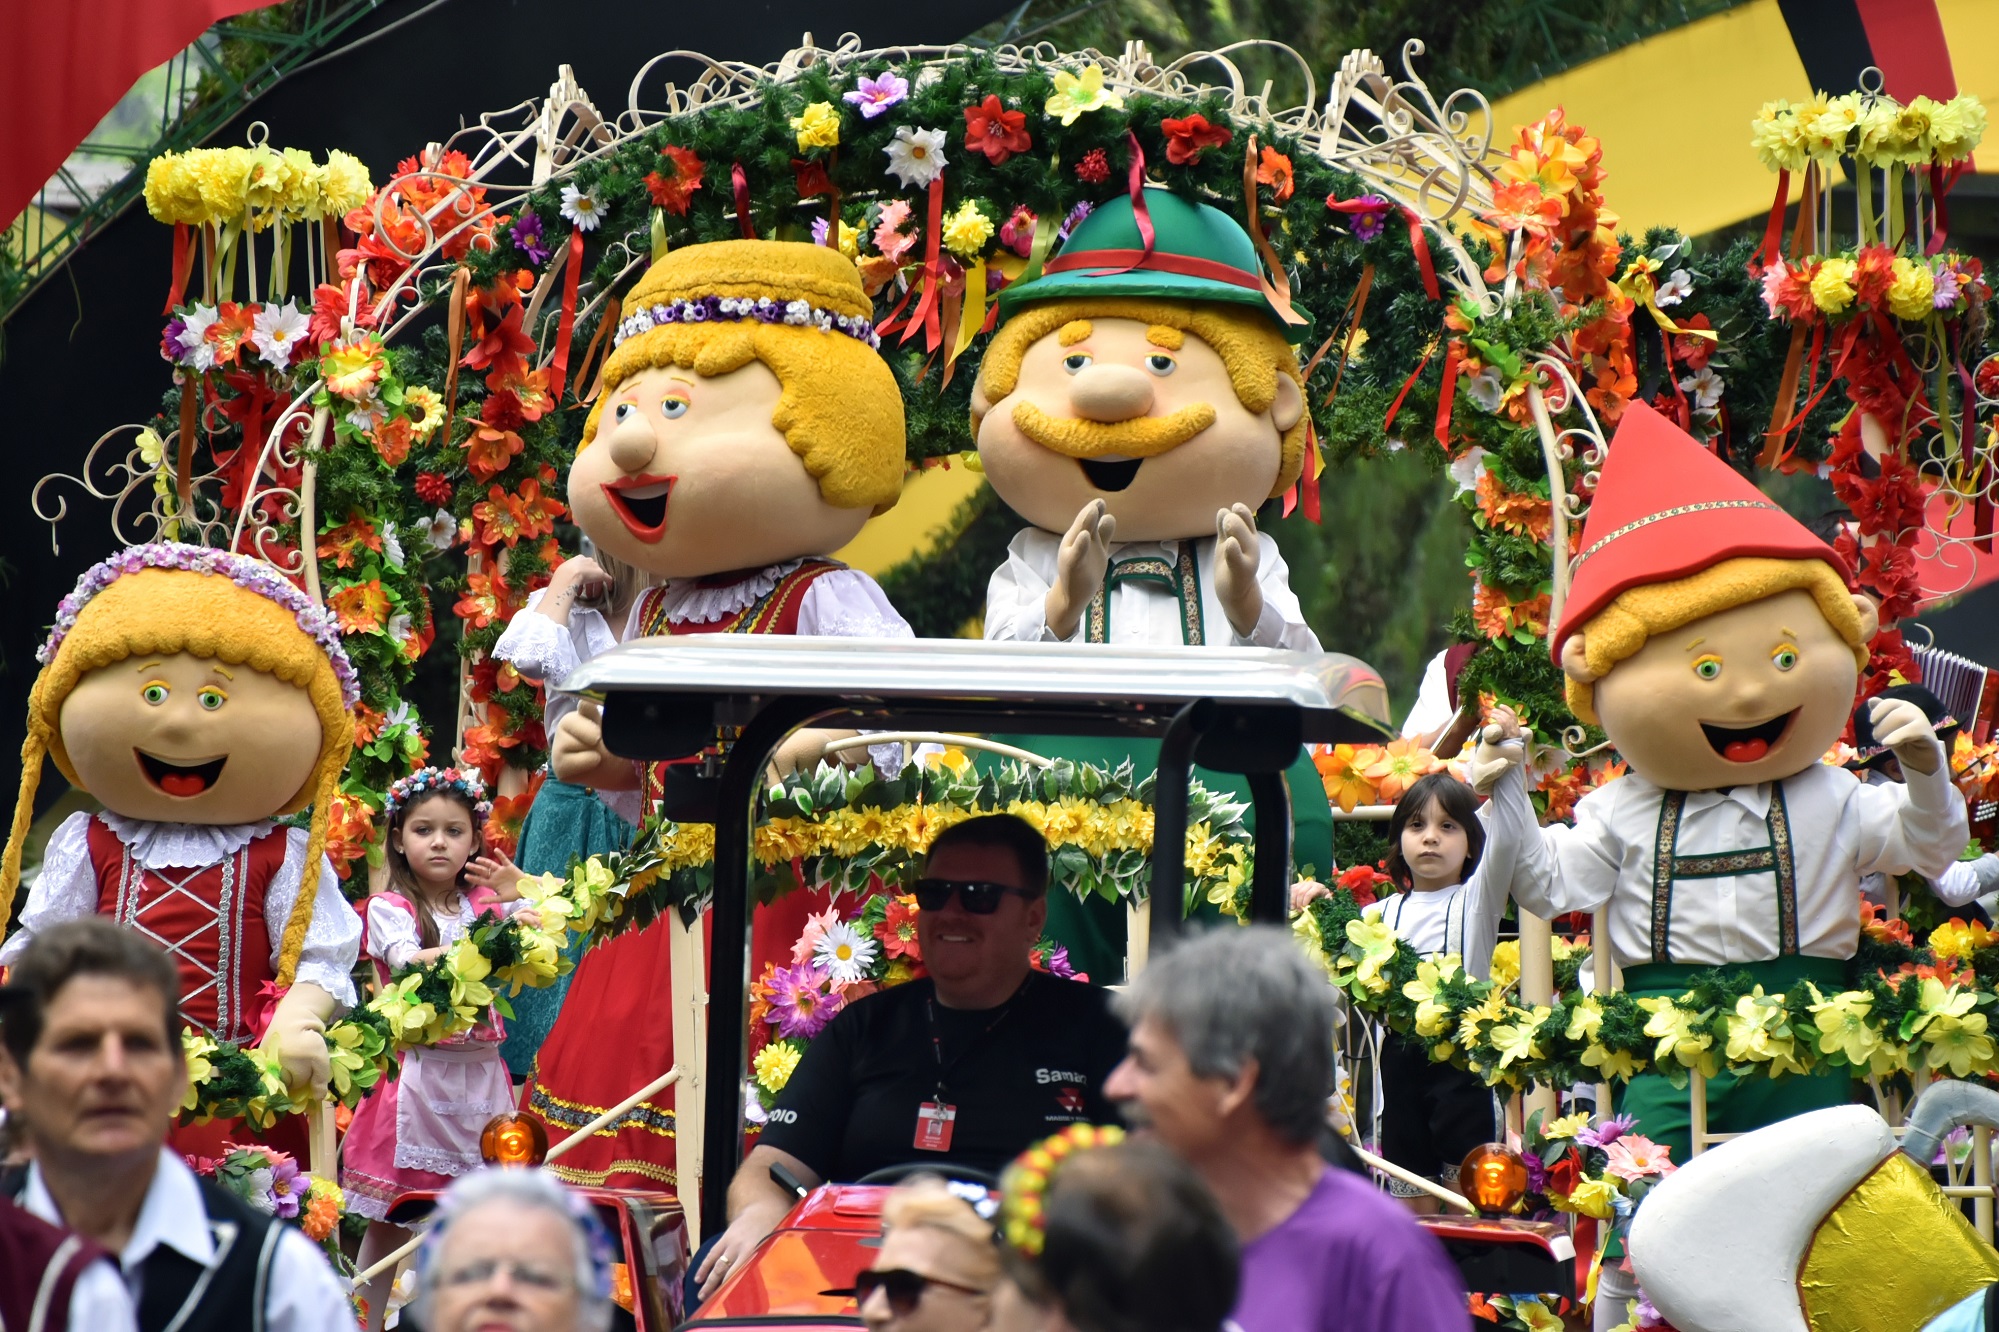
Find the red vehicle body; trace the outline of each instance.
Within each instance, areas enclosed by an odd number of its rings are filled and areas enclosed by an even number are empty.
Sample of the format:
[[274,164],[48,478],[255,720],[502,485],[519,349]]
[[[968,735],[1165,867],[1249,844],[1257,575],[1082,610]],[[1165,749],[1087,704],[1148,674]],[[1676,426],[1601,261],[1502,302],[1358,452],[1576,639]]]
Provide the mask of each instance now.
[[799,1202],[755,1252],[683,1326],[689,1332],[712,1328],[781,1327],[801,1332],[817,1329],[848,1329],[861,1325],[857,1306],[851,1295],[825,1292],[850,1289],[856,1274],[870,1266],[881,1229],[880,1210],[889,1186],[836,1184],[819,1187]]

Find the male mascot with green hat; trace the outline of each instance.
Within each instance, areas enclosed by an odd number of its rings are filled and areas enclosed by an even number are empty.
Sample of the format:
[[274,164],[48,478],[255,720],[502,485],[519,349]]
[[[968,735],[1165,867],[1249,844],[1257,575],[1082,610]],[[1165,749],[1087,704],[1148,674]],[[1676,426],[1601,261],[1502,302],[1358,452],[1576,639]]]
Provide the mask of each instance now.
[[[1568,678],[1568,703],[1579,718],[1599,722],[1631,771],[1577,802],[1574,827],[1554,825],[1524,851],[1511,894],[1543,918],[1609,906],[1609,943],[1631,994],[1678,997],[1703,970],[1745,971],[1772,993],[1806,980],[1837,990],[1858,944],[1861,876],[1872,872],[1941,874],[1968,843],[1967,814],[1929,720],[1912,702],[1873,699],[1869,711],[1879,742],[1898,756],[1908,784],[1872,787],[1820,759],[1843,731],[1878,618],[1873,603],[1853,592],[1845,560],[1661,414],[1635,404],[1623,416],[1592,502],[1568,600],[1550,647]],[[1724,1071],[1707,1083],[1710,1124],[1716,1132],[1741,1132],[1850,1099],[1846,1076],[1734,1079]],[[1689,1094],[1648,1073],[1631,1079],[1619,1103],[1643,1133],[1688,1159]],[[1622,1312],[1627,1273],[1607,1270],[1600,1308]]]
[[[999,328],[985,354],[973,395],[972,421],[982,467],[999,497],[1034,525],[1018,533],[988,586],[984,637],[996,640],[1186,646],[1250,646],[1316,651],[1275,542],[1256,528],[1256,508],[1292,487],[1305,464],[1308,430],[1301,372],[1291,344],[1304,325],[1287,323],[1274,304],[1250,236],[1226,214],[1154,186],[1095,208],[1038,276],[1001,291]],[[1051,902],[1051,931],[1091,973],[1114,977],[1122,958],[1123,914],[1097,902],[1079,912],[1058,894]],[[1323,803],[1298,797],[1296,859],[1330,868],[1330,826]],[[1119,742],[1106,748],[1065,740],[1061,751],[1080,760],[1150,762],[1146,746]],[[1306,761],[1289,773],[1294,792],[1319,792],[1319,779]],[[1211,788],[1241,784],[1203,771]]]

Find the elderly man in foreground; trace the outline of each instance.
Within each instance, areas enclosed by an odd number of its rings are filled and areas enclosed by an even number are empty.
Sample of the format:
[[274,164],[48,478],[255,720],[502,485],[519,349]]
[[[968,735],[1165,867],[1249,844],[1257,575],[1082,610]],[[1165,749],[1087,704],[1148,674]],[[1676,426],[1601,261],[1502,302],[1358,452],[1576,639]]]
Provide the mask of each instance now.
[[1029,960],[1046,920],[1049,871],[1045,843],[1028,823],[1003,813],[968,820],[938,834],[916,885],[919,945],[928,977],[867,996],[838,1014],[804,1054],[761,1135],[730,1186],[728,1227],[696,1269],[700,1298],[706,1299],[780,1222],[797,1197],[771,1177],[778,1165],[807,1188],[828,1180],[854,1181],[883,1168],[917,1162],[948,1175],[952,1164],[993,1173],[1026,1147],[1071,1122],[1110,1122],[1115,1116],[1104,1096],[1105,1079],[1122,1054],[1126,1034],[1098,988],[1034,971]]
[[1336,998],[1324,975],[1280,929],[1223,927],[1157,957],[1121,999],[1120,1007],[1132,1024],[1129,1056],[1114,1070],[1106,1089],[1136,1128],[1174,1149],[1202,1175],[1243,1244],[1241,1292],[1232,1319],[1244,1332],[1467,1332],[1470,1322],[1463,1284],[1441,1247],[1400,1207],[1360,1175],[1329,1167],[1316,1149],[1335,1087]]
[[13,967],[0,1039],[0,1098],[20,1123],[34,1160],[27,1170],[5,1177],[0,1189],[30,1213],[84,1236],[115,1257],[135,1300],[140,1332],[201,1328],[262,1328],[274,1332],[352,1332],[355,1325],[344,1286],[305,1234],[260,1213],[195,1173],[163,1143],[188,1083],[181,1042],[177,967],[158,947],[102,916],[61,923],[37,935]]
[[610,1239],[586,1202],[544,1172],[500,1167],[461,1177],[445,1192],[417,1260],[418,1293],[410,1312],[425,1332],[476,1332],[497,1327],[519,1332],[606,1332],[612,1320]]

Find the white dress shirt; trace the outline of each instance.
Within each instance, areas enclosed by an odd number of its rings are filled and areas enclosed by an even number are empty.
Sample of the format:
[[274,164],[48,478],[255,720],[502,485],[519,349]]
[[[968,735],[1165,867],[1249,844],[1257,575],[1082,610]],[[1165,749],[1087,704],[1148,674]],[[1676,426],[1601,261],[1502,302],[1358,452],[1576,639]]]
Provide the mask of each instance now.
[[137,1332],[134,1302],[121,1277],[119,1269],[108,1258],[90,1263],[79,1276],[72,1288],[69,1304],[67,1326],[70,1332]]
[[1446,677],[1447,650],[1436,653],[1427,664],[1420,683],[1417,697],[1401,727],[1400,734],[1403,738],[1414,738],[1438,730],[1454,718],[1456,711],[1450,704],[1449,683]]
[[[55,924],[96,914],[101,892],[87,844],[91,818],[102,818],[140,864],[151,870],[190,869],[218,863],[273,825],[269,821],[231,826],[146,822],[106,811],[100,814],[73,813],[52,833],[20,919],[20,930],[0,948],[0,966],[17,962],[33,936]],[[357,1002],[351,975],[358,953],[360,921],[345,899],[330,860],[322,858],[314,905],[294,979],[324,989],[343,1010]],[[288,828],[284,861],[267,887],[264,902],[272,971],[276,973],[286,924],[297,901],[309,834],[304,828]]]
[[[179,1157],[164,1147],[131,1236],[117,1257],[132,1304],[140,1302],[144,1261],[162,1244],[207,1268],[218,1260],[217,1238],[210,1227],[195,1174]],[[345,1288],[318,1247],[299,1230],[274,1220],[282,1232],[275,1248],[265,1307],[267,1332],[354,1332],[356,1326]],[[31,1164],[22,1206],[31,1213],[55,1224],[65,1224],[37,1165]]]
[[[1870,873],[1944,875],[1969,840],[1965,804],[1946,772],[1910,773],[1907,786],[1866,786],[1844,770],[1817,762],[1781,783],[1792,839],[1796,881],[1797,953],[1844,960],[1857,948],[1861,877]],[[1652,962],[1653,863],[1665,790],[1634,773],[1608,782],[1577,801],[1575,826],[1547,826],[1521,857],[1511,888],[1514,899],[1544,918],[1610,904],[1610,940],[1616,962],[1626,968]],[[1669,922],[1670,962],[1716,966],[1771,960],[1781,955],[1775,874],[1767,870],[1679,880],[1673,885]],[[1765,784],[1687,793],[1675,853],[1684,857],[1752,850],[1770,845],[1767,817],[1774,787]]]
[[[1321,650],[1315,635],[1304,622],[1299,603],[1288,584],[1288,568],[1269,534],[1258,532],[1258,580],[1264,605],[1257,623],[1248,637],[1236,633],[1217,594],[1214,570],[1216,539],[1208,536],[1193,540],[1200,589],[1204,640],[1211,646],[1250,646],[1307,651]],[[1028,527],[1011,539],[1006,562],[992,574],[988,588],[984,634],[987,640],[1032,642],[1058,641],[1046,622],[1045,599],[1055,580],[1062,534]],[[1158,586],[1124,581],[1106,592],[1110,642],[1172,646],[1184,644],[1180,604],[1173,592]],[[1172,566],[1178,559],[1181,541],[1114,543],[1109,550],[1112,563],[1135,558],[1157,558]],[[1086,642],[1087,615],[1067,641]]]
[[1479,863],[1464,883],[1429,892],[1410,890],[1387,899],[1381,917],[1414,950],[1427,958],[1450,952],[1459,955],[1465,972],[1475,979],[1489,979],[1492,955],[1521,849],[1538,840],[1538,825],[1526,796],[1524,768],[1516,764],[1500,777],[1492,798],[1478,812],[1487,837]]

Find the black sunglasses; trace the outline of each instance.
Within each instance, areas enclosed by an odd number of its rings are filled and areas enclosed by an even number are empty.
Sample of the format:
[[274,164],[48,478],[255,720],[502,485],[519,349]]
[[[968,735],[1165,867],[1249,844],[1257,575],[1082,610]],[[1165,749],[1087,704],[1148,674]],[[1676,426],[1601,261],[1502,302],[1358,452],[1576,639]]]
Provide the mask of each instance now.
[[875,1270],[869,1269],[856,1274],[852,1291],[857,1305],[865,1305],[876,1289],[883,1290],[892,1313],[899,1317],[907,1317],[915,1311],[927,1288],[934,1285],[972,1295],[983,1295],[989,1293],[977,1288],[928,1277],[903,1269]]
[[912,890],[921,911],[943,911],[955,892],[968,914],[987,915],[997,911],[1002,897],[1009,894],[1031,899],[1037,895],[1022,889],[990,881],[965,881],[936,878],[924,878],[916,881]]

